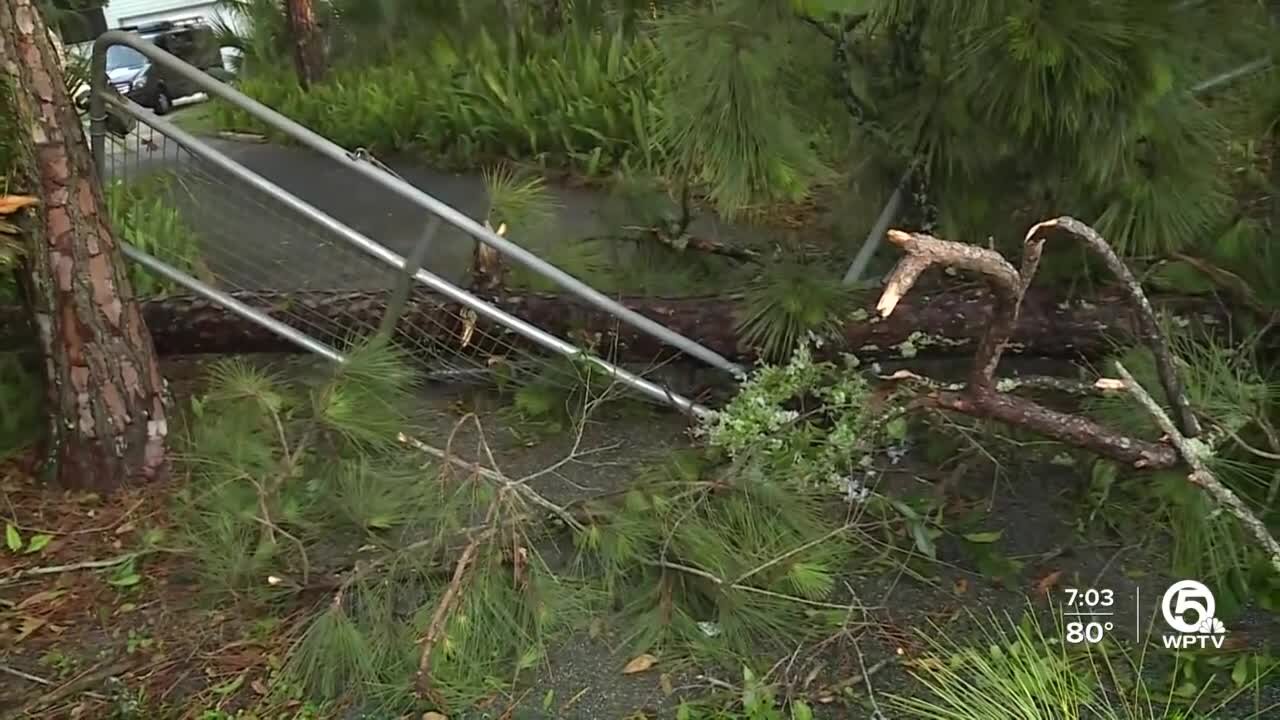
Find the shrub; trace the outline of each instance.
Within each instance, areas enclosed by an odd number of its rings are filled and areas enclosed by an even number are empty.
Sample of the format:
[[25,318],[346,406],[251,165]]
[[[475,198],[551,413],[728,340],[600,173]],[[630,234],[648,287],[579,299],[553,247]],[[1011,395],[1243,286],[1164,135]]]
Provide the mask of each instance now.
[[[628,39],[620,30],[609,34],[578,32],[529,38],[521,55],[511,54],[483,30],[466,47],[439,36],[427,48],[397,54],[378,64],[336,70],[328,81],[305,94],[284,67],[244,78],[242,91],[347,147],[365,147],[376,154],[417,150],[446,163],[471,166],[492,158],[526,159],[544,166],[565,167],[593,176],[616,168],[642,168],[654,165],[655,88],[648,69],[655,50],[644,38]],[[223,128],[266,132],[262,126],[237,109],[221,105],[216,117]]]

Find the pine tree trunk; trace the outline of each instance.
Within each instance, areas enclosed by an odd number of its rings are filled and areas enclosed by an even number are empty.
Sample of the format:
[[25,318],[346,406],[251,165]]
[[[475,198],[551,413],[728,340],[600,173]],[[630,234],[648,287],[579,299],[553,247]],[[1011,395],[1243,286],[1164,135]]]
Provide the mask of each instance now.
[[34,0],[4,0],[0,5],[0,76],[8,87],[11,107],[0,109],[16,118],[18,131],[14,186],[27,189],[40,203],[27,217],[26,279],[37,338],[44,357],[46,396],[51,419],[48,457],[54,477],[64,485],[108,490],[131,481],[156,479],[165,473],[166,395],[152,343],[117,249],[79,117],[65,88],[55,49]]
[[286,0],[287,21],[294,48],[294,62],[299,82],[304,90],[308,90],[323,78],[325,70],[325,55],[321,37],[316,22],[312,0]]
[[[982,287],[926,289],[926,282],[901,300],[891,317],[880,320],[875,313],[878,290],[859,295],[860,312],[850,313],[841,334],[813,351],[818,359],[839,360],[841,353],[854,353],[864,358],[972,355],[991,318],[992,294]],[[1024,300],[1008,355],[1070,358],[1097,357],[1137,338],[1138,324],[1119,291],[1113,288],[1073,302],[1053,291],[1032,288]],[[159,354],[299,352],[298,346],[209,301],[192,295],[171,295],[143,301],[143,315]],[[556,336],[573,339],[585,336],[598,340],[601,351],[624,362],[651,363],[672,353],[671,348],[573,296],[512,291],[480,292],[482,298]],[[336,341],[381,323],[390,293],[384,291],[298,290],[230,292],[238,300],[289,323],[291,315],[306,317],[307,331],[326,341]],[[625,306],[699,342],[731,360],[750,363],[760,360],[753,349],[743,345],[735,326],[741,311],[740,300],[732,297],[670,298],[620,297]],[[476,340],[462,348],[460,338],[466,335],[461,306],[417,287],[406,301],[396,337],[411,346],[430,340],[480,356],[502,352],[479,339],[488,336],[521,346],[524,342],[481,317],[473,334]],[[1151,303],[1162,313],[1213,320],[1224,333],[1231,332],[1233,309],[1211,298],[1152,294]],[[20,308],[0,306],[0,350],[17,347],[25,340]],[[1280,340],[1273,332],[1263,342],[1269,352]],[[1248,310],[1234,309],[1239,318]]]

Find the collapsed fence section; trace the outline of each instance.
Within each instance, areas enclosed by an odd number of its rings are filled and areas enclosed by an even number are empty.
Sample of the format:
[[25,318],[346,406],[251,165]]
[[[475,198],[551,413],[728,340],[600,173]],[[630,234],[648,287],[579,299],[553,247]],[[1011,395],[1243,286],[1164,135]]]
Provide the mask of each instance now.
[[[436,376],[492,375],[501,371],[546,373],[555,367],[566,373],[564,359],[582,360],[647,398],[700,416],[707,411],[684,397],[551,334],[422,267],[423,257],[440,238],[442,224],[455,225],[521,261],[528,252],[503,240],[500,236],[383,170],[352,160],[417,202],[430,211],[413,246],[403,257],[239,163],[221,147],[98,87],[92,96],[91,127],[95,156],[108,187],[110,205],[127,238],[126,254],[148,273],[138,281],[140,295],[172,295],[165,302],[205,311],[180,317],[170,313],[168,322],[185,324],[170,331],[191,334],[194,348],[201,345],[199,318],[215,311],[242,319],[246,337],[259,330],[330,359],[343,361],[343,349],[355,340],[392,339],[426,362]],[[200,76],[198,85],[291,131],[300,129],[309,145],[335,146],[147,43],[122,33],[108,33],[97,42],[95,58],[111,44],[127,43],[167,67]],[[593,291],[562,282],[582,300],[666,342],[675,349],[737,373],[742,371],[716,354]],[[137,120],[138,130],[108,147],[104,119],[108,110]],[[532,269],[541,272],[545,264],[533,257]],[[556,269],[543,275],[560,281]]]

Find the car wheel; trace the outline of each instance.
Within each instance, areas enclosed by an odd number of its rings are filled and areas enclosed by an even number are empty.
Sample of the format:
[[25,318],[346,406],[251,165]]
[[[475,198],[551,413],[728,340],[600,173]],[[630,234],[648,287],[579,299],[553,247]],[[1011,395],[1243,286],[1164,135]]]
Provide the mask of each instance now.
[[154,109],[156,115],[165,115],[172,111],[173,105],[171,100],[164,89],[159,89],[155,98]]

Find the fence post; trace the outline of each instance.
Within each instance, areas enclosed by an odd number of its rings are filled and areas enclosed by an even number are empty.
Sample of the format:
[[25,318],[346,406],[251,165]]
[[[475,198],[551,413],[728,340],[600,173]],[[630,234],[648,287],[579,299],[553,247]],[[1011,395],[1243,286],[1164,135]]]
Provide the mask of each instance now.
[[397,283],[390,297],[378,330],[373,343],[382,344],[389,340],[404,311],[414,282],[414,277],[422,265],[442,221],[438,216],[432,215],[420,240],[407,257],[402,271],[398,275]]

